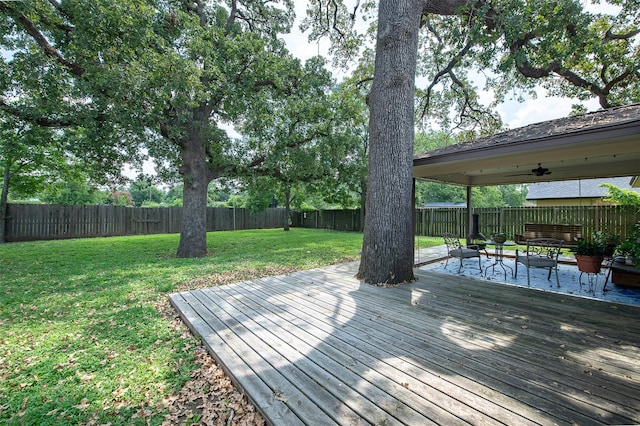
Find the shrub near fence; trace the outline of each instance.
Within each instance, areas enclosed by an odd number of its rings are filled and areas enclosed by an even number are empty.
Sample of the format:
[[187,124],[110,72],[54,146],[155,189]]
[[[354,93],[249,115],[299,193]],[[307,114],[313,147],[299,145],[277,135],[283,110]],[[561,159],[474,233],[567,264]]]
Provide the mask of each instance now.
[[[505,232],[511,240],[515,234],[522,234],[525,223],[564,224],[583,224],[583,236],[589,236],[600,229],[619,234],[625,239],[627,229],[640,220],[640,214],[637,207],[625,206],[558,206],[556,207],[524,207],[478,208],[473,211],[479,214],[479,231],[488,237],[495,232]],[[444,233],[451,233],[462,236],[467,235],[467,208],[450,208],[436,207],[416,209],[415,214],[415,235],[430,236],[440,236]],[[295,213],[293,219],[294,226],[352,231],[360,231],[360,210],[326,210],[313,212]]]
[[[182,207],[135,208],[116,206],[76,206],[9,204],[5,224],[6,228],[6,240],[10,242],[55,239],[172,233],[180,232]],[[259,215],[253,216],[245,209],[221,208],[207,208],[207,231],[246,229],[276,228],[283,227],[285,222],[285,209],[268,209]]]

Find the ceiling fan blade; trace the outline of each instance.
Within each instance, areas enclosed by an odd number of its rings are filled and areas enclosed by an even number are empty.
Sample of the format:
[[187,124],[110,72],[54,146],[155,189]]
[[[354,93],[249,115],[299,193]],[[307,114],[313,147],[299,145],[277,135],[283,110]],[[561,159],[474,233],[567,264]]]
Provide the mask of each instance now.
[[531,170],[531,173],[539,177],[551,173],[548,168],[543,168],[541,165],[541,163],[538,163],[538,167],[534,169]]

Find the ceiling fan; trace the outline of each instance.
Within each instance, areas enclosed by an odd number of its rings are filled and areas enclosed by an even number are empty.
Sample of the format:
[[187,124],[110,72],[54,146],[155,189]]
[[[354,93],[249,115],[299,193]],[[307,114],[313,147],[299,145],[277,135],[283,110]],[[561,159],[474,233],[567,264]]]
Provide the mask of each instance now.
[[551,174],[551,173],[548,168],[543,168],[540,163],[538,163],[538,167],[531,170],[531,173],[518,174],[508,175],[511,176],[533,176],[542,177],[542,176]]

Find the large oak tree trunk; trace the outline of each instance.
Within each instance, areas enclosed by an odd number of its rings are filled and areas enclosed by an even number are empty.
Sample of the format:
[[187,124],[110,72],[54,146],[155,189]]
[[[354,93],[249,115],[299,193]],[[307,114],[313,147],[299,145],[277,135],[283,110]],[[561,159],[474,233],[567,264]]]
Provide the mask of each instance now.
[[357,277],[371,284],[387,283],[392,284],[414,280],[413,272],[412,173],[414,135],[414,92],[419,24],[424,2],[413,0],[380,0],[379,4],[375,67],[374,78],[369,99],[370,114],[369,133],[369,168],[364,237],[361,261]]
[[177,256],[184,258],[202,257],[207,255],[206,240],[207,192],[211,174],[208,167],[205,143],[198,134],[193,134],[181,143],[183,164],[180,170],[184,180],[183,197],[183,205],[181,223],[181,232],[179,245],[177,251]]

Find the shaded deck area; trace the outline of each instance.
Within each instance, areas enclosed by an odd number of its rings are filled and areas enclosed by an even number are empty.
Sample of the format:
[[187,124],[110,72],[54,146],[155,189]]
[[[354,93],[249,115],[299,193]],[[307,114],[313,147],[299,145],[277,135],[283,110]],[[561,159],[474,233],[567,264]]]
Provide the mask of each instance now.
[[262,412],[269,423],[277,425],[440,424],[640,424],[640,308],[584,299],[425,271],[416,271],[418,282],[393,288],[382,288],[362,284],[353,278],[358,264],[353,263],[171,295],[169,299],[195,334],[200,336],[211,353]]

